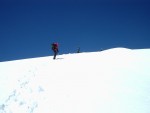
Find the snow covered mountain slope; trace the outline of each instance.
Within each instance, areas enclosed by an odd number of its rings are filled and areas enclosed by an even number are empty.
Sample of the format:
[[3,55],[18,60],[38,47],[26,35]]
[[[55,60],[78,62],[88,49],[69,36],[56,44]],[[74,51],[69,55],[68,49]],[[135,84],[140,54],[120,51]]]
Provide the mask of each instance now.
[[150,113],[150,108],[149,110],[150,102],[150,49],[133,50],[122,48],[116,48],[98,52],[82,53],[61,55],[57,56],[57,60],[53,60],[51,56],[29,59],[20,60],[5,62],[0,62],[0,113]]

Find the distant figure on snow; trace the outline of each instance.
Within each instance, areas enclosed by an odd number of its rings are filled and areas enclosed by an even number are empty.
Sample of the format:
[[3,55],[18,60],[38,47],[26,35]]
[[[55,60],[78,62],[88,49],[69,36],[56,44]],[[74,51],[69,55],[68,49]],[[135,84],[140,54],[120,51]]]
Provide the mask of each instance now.
[[77,53],[80,53],[80,46],[77,50]]
[[56,59],[56,55],[57,55],[59,51],[58,48],[58,43],[52,43],[52,49],[54,53],[54,55],[53,59]]

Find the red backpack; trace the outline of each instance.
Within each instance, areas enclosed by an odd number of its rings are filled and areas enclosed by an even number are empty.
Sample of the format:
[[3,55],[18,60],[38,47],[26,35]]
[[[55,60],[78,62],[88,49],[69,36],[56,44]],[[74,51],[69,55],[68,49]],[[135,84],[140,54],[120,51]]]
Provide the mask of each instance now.
[[53,43],[52,45],[52,49],[55,50],[59,49],[58,48],[58,43]]

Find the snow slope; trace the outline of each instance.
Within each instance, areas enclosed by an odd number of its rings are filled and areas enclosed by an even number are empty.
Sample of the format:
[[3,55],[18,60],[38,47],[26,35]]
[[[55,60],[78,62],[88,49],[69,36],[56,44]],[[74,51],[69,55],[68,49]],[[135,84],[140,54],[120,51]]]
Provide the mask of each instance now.
[[74,54],[58,55],[57,60],[53,60],[51,56],[29,59],[20,60],[5,62],[0,62],[0,113],[150,113],[150,108],[149,110],[150,102],[150,49],[133,50],[122,48],[115,48],[107,50],[96,52]]

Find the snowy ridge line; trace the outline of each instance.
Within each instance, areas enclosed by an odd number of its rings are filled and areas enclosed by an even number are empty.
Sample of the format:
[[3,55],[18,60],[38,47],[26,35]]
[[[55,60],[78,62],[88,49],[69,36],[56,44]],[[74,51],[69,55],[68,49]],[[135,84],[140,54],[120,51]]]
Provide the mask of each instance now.
[[[100,51],[90,52],[83,52],[85,51],[78,53],[73,53],[63,54],[59,54],[57,55],[61,57],[62,58],[56,58],[59,59],[63,59],[61,56],[71,55],[78,54],[85,54],[89,53],[87,54],[92,53],[103,52],[103,51],[107,52],[105,51],[119,50],[123,50],[121,51],[126,50],[131,50],[131,49],[120,47],[115,47],[117,48],[103,49],[98,50]],[[39,60],[40,62],[40,59],[45,58],[50,59],[54,56],[44,56],[42,57],[35,57],[31,58],[19,59],[15,60],[5,61],[0,62],[1,63],[14,62],[19,62],[21,59],[21,61],[25,61],[25,62],[29,60]],[[137,50],[139,50],[138,48]]]

